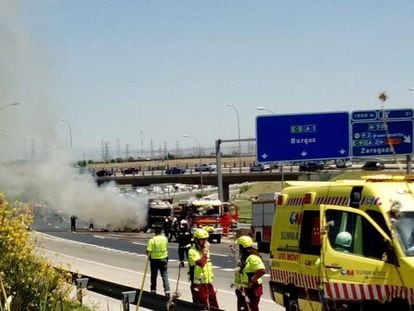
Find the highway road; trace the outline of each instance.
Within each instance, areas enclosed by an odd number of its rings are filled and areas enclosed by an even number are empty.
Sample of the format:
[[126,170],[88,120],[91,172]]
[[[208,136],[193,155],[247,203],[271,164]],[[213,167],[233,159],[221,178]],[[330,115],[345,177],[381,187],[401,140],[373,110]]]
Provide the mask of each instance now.
[[[263,174],[271,172],[280,172],[282,168],[271,169],[272,170],[256,171],[250,172],[250,167],[222,167],[221,170],[222,174],[242,173]],[[138,173],[132,174],[123,174],[119,169],[113,168],[114,177],[118,176],[142,176],[165,175],[169,174],[165,174],[165,170],[158,169],[156,168],[140,170]],[[196,175],[200,176],[200,173],[193,168],[187,168],[184,174],[172,174],[177,176],[182,175]],[[298,166],[284,166],[283,169],[284,172],[298,172]],[[218,173],[215,169],[214,171],[205,171],[201,172],[201,173],[204,176]],[[112,168],[108,167],[107,170],[112,170]]]
[[[299,172],[299,166],[295,165],[285,165],[285,166],[262,171],[250,171],[250,167],[235,167],[229,166],[220,168],[222,175],[233,174],[244,174],[263,175],[275,173],[294,173]],[[106,168],[113,171],[112,177],[133,176],[192,176],[196,177],[201,175],[200,172],[195,171],[192,167],[188,168],[184,174],[177,174],[169,175],[165,174],[165,170],[158,169],[155,167],[148,169],[141,170],[135,174],[122,174],[119,168],[112,168],[108,166]],[[316,171],[316,173],[331,172],[336,172],[340,173],[346,170],[362,170],[363,162],[359,163],[354,163],[351,167],[338,169],[334,164],[326,165],[324,169]],[[406,173],[407,165],[404,163],[397,164],[393,163],[386,163],[384,171],[379,171],[377,172],[393,171],[397,174],[400,169],[402,173]],[[216,170],[212,171],[205,171],[201,173],[202,176],[206,177],[217,174]],[[306,174],[306,171],[302,172]]]
[[[118,282],[125,285],[139,287],[141,283],[146,260],[145,252],[147,240],[153,235],[148,233],[93,232],[87,230],[86,225],[79,222],[80,227],[77,232],[70,232],[70,225],[68,221],[49,211],[40,217],[36,217],[32,228],[37,236],[36,242],[44,248],[41,252],[56,264],[68,264],[77,271]],[[211,244],[211,257],[214,268],[218,299],[221,309],[232,310],[236,309],[236,298],[233,290],[230,286],[233,280],[234,273],[235,259],[229,247],[233,243],[232,239],[224,238],[222,244]],[[175,291],[179,271],[180,279],[178,286],[181,295],[180,299],[191,301],[186,267],[184,271],[179,270],[177,251],[177,244],[173,242],[169,244],[169,276],[171,289]],[[270,274],[265,274],[264,279],[264,293],[261,300],[260,309],[265,310],[284,310],[271,300],[268,284]],[[269,258],[267,254],[262,254],[268,270]],[[157,293],[162,293],[161,282],[159,277]],[[144,289],[149,292],[149,275]]]

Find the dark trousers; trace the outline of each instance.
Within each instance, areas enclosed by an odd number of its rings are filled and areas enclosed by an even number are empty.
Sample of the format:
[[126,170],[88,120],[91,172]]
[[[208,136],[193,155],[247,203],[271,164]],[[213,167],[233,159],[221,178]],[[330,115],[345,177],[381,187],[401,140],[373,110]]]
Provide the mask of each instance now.
[[188,254],[190,247],[179,247],[178,249],[178,253],[180,262],[184,261],[184,257],[186,257],[188,260]]
[[261,295],[262,296],[263,292],[263,288],[261,284],[256,284],[249,288],[245,287],[241,289],[236,289],[237,303],[237,310],[240,311],[246,310],[254,311],[258,311],[259,309],[259,304]]
[[150,265],[151,277],[150,275],[151,282],[150,287],[151,291],[156,291],[157,285],[157,279],[158,271],[160,271],[161,278],[163,283],[164,293],[170,293],[170,289],[169,285],[167,269],[168,267],[168,259],[151,259],[150,261]]
[[190,287],[192,295],[193,301],[193,302],[199,305],[203,306],[207,308],[207,310],[212,310],[217,309],[219,308],[216,296],[216,292],[212,284],[211,283],[207,284],[197,284],[197,285],[192,283]]

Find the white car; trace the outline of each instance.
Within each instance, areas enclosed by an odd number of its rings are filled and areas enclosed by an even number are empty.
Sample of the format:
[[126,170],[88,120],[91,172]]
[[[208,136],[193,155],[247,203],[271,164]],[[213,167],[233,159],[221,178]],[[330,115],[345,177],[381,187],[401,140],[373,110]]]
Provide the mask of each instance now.
[[251,172],[256,171],[264,171],[269,170],[271,169],[271,165],[267,163],[254,163],[250,168],[250,170]]
[[336,167],[339,168],[347,168],[352,167],[352,163],[353,164],[351,160],[349,159],[340,159],[336,160]]
[[196,170],[194,171],[206,171],[211,172],[216,170],[216,166],[215,164],[205,163],[207,164],[202,164],[194,169]]

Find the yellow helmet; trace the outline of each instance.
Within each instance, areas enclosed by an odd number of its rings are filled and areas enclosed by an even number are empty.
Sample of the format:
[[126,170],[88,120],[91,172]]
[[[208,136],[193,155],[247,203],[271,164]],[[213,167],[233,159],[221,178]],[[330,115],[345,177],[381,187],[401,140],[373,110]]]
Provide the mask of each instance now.
[[209,233],[205,230],[200,228],[198,229],[196,229],[193,235],[195,239],[207,239],[209,237]]
[[201,228],[208,232],[209,234],[214,232],[214,228],[213,226],[205,225],[207,226],[204,226]]
[[253,243],[253,241],[251,237],[249,236],[243,235],[245,236],[241,236],[237,241],[238,244],[244,248],[252,247]]

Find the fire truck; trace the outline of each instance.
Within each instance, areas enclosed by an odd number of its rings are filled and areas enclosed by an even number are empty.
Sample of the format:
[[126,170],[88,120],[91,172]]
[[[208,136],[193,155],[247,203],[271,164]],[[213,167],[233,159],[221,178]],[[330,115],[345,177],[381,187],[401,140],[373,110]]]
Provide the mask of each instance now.
[[270,241],[271,239],[273,219],[276,207],[276,200],[278,193],[271,192],[269,193],[263,193],[258,195],[257,200],[252,202],[252,236],[255,242],[257,242],[258,250],[261,252],[269,252]]
[[[191,228],[192,232],[198,228],[205,228],[209,233],[209,239],[211,242],[215,240],[217,243],[221,243],[221,239],[223,234],[223,226],[234,226],[238,221],[238,209],[229,203],[221,202],[220,200],[200,199],[201,200],[185,201],[180,202],[178,208],[174,209],[175,215],[179,220],[183,219],[187,220]],[[225,223],[223,219],[227,219],[230,213],[229,223]]]
[[172,217],[173,213],[172,200],[170,199],[158,199],[150,198],[148,201],[148,211],[147,218],[148,228],[153,228],[157,226],[163,226],[164,222],[167,217]]

